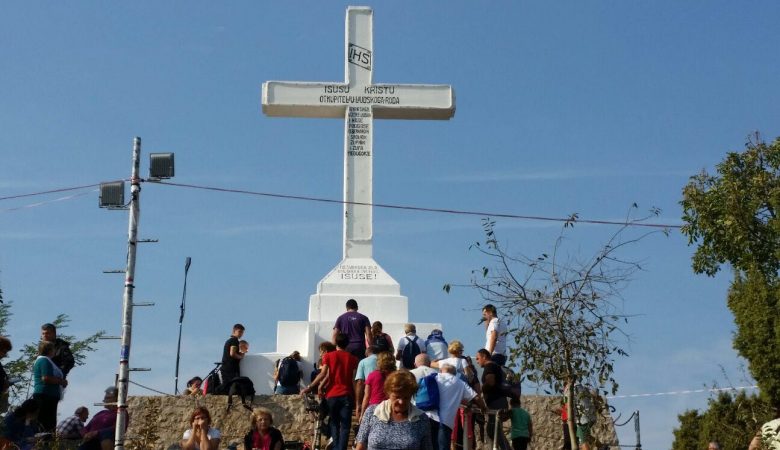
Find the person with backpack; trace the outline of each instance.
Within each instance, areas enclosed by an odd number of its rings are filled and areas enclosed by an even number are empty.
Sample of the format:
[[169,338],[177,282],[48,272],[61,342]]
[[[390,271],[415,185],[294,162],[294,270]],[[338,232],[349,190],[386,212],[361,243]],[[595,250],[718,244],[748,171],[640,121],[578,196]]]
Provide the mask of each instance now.
[[376,347],[377,349],[375,353],[384,352],[388,352],[394,355],[395,351],[392,339],[388,334],[383,332],[383,324],[379,321],[374,321],[371,327],[371,345]]
[[[501,389],[503,374],[500,366],[491,360],[491,352],[483,348],[478,351],[476,357],[476,361],[482,368],[482,392],[484,400],[488,408],[494,412],[500,411],[509,409],[507,399]],[[500,432],[501,422],[496,419],[499,414],[492,413],[488,414],[486,426],[486,444],[488,448],[492,448],[494,435],[497,438],[496,447],[502,450],[509,450],[510,446],[504,434]],[[498,425],[499,430],[495,431]]]
[[431,361],[434,362],[447,357],[448,349],[448,342],[444,339],[442,330],[438,329],[433,329],[425,341],[426,351]]
[[450,450],[451,438],[456,416],[461,403],[474,401],[482,411],[486,411],[486,405],[480,396],[456,375],[456,368],[448,364],[440,364],[441,373],[436,376],[436,382],[439,398],[437,414],[432,417],[431,425],[432,429],[431,435],[435,450]]
[[417,355],[421,353],[426,353],[425,342],[416,335],[416,326],[410,322],[404,325],[405,336],[400,339],[397,346],[396,359],[401,362],[401,367],[410,370],[415,368],[414,362]]
[[276,367],[274,383],[275,387],[274,393],[280,395],[291,395],[298,394],[300,390],[299,384],[303,377],[303,372],[300,363],[301,357],[299,351],[294,351],[292,354],[279,360]]

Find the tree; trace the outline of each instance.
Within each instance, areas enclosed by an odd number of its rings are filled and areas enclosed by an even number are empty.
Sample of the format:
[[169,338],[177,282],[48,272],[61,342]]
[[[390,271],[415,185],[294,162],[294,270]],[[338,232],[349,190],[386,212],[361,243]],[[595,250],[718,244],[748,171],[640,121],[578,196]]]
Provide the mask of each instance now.
[[709,399],[707,411],[700,413],[695,410],[689,410],[678,416],[679,426],[673,431],[675,438],[671,450],[685,450],[697,448],[707,448],[707,443],[714,440],[719,442],[724,449],[744,449],[752,439],[759,426],[772,418],[772,408],[761,397],[754,395],[747,396],[743,391],[735,395],[721,391],[717,396]]
[[693,260],[693,271],[713,276],[726,261],[738,272],[756,270],[770,280],[776,279],[780,268],[780,223],[776,214],[780,205],[780,139],[776,139],[770,146],[764,143],[757,133],[746,142],[746,152],[729,152],[724,161],[717,165],[718,176],[711,175],[704,171],[692,177],[683,190],[683,219],[686,223],[681,230],[689,238],[689,245],[698,244]]
[[780,282],[776,280],[768,280],[760,273],[752,270],[744,274],[736,274],[729,291],[727,303],[734,316],[736,328],[733,339],[733,348],[748,361],[748,368],[751,374],[756,380],[762,394],[771,404],[780,404],[780,320],[777,316],[780,312]]
[[678,415],[679,427],[673,430],[674,438],[672,450],[686,450],[698,448],[706,448],[699,445],[701,430],[701,425],[702,417],[697,410],[687,410],[682,414]]
[[[10,403],[15,404],[27,398],[32,384],[32,367],[35,361],[38,349],[38,341],[22,345],[19,356],[3,365],[10,378],[16,377],[22,380],[12,386],[9,393]],[[61,332],[71,320],[64,314],[60,314],[51,322],[58,329],[58,337],[68,341],[75,360],[76,366],[80,366],[84,364],[88,353],[95,350],[95,345],[100,338],[105,335],[105,331],[99,331],[83,339],[78,339],[74,336],[66,335]],[[11,310],[12,302],[0,303],[0,335],[6,335],[9,322],[12,315]]]
[[692,263],[694,272],[713,276],[724,263],[729,263],[734,271],[734,278],[728,294],[728,306],[734,315],[737,328],[732,346],[749,362],[749,370],[758,383],[762,395],[772,404],[780,406],[780,304],[780,222],[777,217],[777,209],[780,204],[780,138],[768,146],[757,133],[748,139],[745,152],[729,152],[724,161],[717,165],[717,176],[703,172],[693,177],[683,190],[684,225],[682,231],[689,239],[689,245],[698,244]]
[[[648,217],[634,219],[635,204],[624,222],[591,257],[582,260],[564,252],[564,233],[575,225],[577,216],[573,215],[565,224],[550,253],[544,253],[537,257],[513,256],[499,241],[495,232],[495,222],[489,219],[482,220],[486,239],[472,246],[490,259],[493,264],[474,271],[469,286],[479,291],[483,299],[495,305],[509,321],[507,336],[511,360],[518,363],[524,378],[543,387],[547,393],[563,393],[565,384],[571,387],[579,383],[597,388],[604,393],[616,393],[619,384],[613,376],[614,358],[627,355],[616,338],[626,338],[620,326],[629,320],[616,300],[622,300],[621,293],[640,266],[637,262],[621,259],[620,253],[656,231],[637,232],[634,226],[660,212],[653,209]],[[566,393],[572,442],[575,437],[571,396],[571,389]],[[452,286],[445,284],[445,292]]]

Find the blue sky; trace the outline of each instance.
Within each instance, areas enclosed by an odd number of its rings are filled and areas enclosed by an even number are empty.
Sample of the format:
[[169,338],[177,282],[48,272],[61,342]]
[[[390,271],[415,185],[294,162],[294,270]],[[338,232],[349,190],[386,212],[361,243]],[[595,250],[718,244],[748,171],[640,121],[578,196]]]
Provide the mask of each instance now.
[[[768,140],[780,135],[777,2],[676,1],[499,2],[367,2],[374,7],[375,82],[452,84],[458,109],[452,121],[374,121],[374,202],[564,218],[574,212],[587,219],[622,219],[631,204],[662,208],[660,223],[680,224],[679,194],[688,177],[719,162],[728,150],[741,150],[748,134],[759,129]],[[0,15],[0,197],[128,177],[133,136],[143,137],[142,174],[150,152],[176,152],[176,182],[339,199],[342,190],[343,124],[337,120],[267,118],[260,113],[260,84],[266,80],[343,81],[344,2],[246,2],[215,5],[209,2],[64,3],[5,2]],[[135,299],[156,301],[157,307],[135,310],[131,366],[153,368],[152,372],[134,374],[134,381],[171,392],[184,258],[192,257],[183,344],[182,377],[205,373],[217,359],[233,322],[244,321],[253,352],[274,350],[276,320],[305,320],[308,297],[341,256],[341,206],[216,193],[146,184],[142,193],[141,237],[161,240],[139,248]],[[37,338],[39,325],[63,311],[73,319],[69,332],[82,335],[101,329],[119,335],[122,277],[100,272],[125,266],[127,214],[97,209],[97,192],[86,190],[0,202],[0,283],[16,314],[8,330],[17,346]],[[734,324],[724,302],[730,274],[709,278],[692,274],[688,242],[674,230],[669,237],[652,236],[626,255],[643,260],[644,267],[624,293],[626,312],[635,316],[629,324],[628,357],[616,365],[622,395],[748,384],[730,342]],[[414,321],[443,323],[446,337],[462,339],[471,353],[482,345],[483,330],[477,324],[481,299],[467,288],[444,294],[442,284],[468,282],[470,270],[486,263],[468,246],[481,237],[480,218],[377,209],[374,213],[375,258],[401,285]],[[706,404],[706,393],[612,400],[623,418],[640,409],[645,448],[669,448],[677,412]],[[84,367],[76,369],[61,414],[100,399],[102,386],[112,383],[118,362],[118,343],[105,340]],[[532,255],[549,249],[560,230],[559,224],[499,219],[498,232],[514,251]],[[571,252],[585,254],[615,229],[581,224],[568,235]],[[633,430],[620,430],[623,444],[633,444]]]

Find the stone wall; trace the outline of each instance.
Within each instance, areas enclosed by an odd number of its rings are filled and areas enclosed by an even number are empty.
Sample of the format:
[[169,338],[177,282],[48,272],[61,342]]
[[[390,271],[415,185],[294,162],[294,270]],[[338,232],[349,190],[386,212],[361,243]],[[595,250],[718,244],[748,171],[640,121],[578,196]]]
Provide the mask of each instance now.
[[[156,397],[132,397],[128,400],[131,416],[127,447],[131,450],[150,449],[166,449],[180,441],[182,434],[189,426],[188,419],[194,408],[201,405],[209,408],[213,423],[222,433],[222,449],[234,443],[241,450],[243,436],[250,428],[250,411],[241,406],[240,401],[234,398],[234,406],[227,411],[227,396],[187,397]],[[274,425],[281,430],[286,440],[311,441],[316,418],[305,411],[301,396],[255,396],[253,407],[260,406],[269,408],[274,413]],[[529,450],[558,450],[562,448],[562,434],[558,398],[545,396],[522,396],[523,407],[530,412],[533,422],[534,435]],[[599,443],[616,445],[608,448],[617,449],[617,440],[611,418],[607,415],[602,415],[594,428],[594,435]]]

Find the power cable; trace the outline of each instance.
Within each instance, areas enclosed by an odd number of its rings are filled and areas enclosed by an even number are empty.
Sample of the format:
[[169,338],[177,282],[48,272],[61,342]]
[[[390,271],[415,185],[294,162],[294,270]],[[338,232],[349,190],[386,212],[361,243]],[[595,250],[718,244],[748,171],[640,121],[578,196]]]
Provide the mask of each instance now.
[[127,381],[132,384],[147,390],[160,394],[173,397],[174,395],[154,389],[131,380]]
[[[155,181],[154,184],[230,193],[296,200],[327,203],[359,205],[380,208],[463,215],[542,221],[569,222],[572,218],[560,218],[540,216],[532,216],[511,214],[449,209],[421,207],[378,203],[354,202],[317,197],[262,192],[218,187],[179,183],[168,181]],[[646,227],[667,229],[672,228],[681,228],[683,225],[658,224],[624,221],[616,221],[585,219],[578,218],[573,222],[602,225],[612,225]]]
[[41,195],[55,193],[70,191],[100,186],[100,183],[91,184],[79,186],[54,189],[50,190],[9,196],[0,197],[0,201],[21,198]]
[[636,412],[635,410],[627,420],[621,424],[616,423],[618,422],[613,422],[614,426],[619,427],[621,427],[626,425],[636,416]]
[[58,198],[51,200],[43,201],[35,203],[4,209],[0,209],[0,213],[12,212],[13,211],[41,206],[57,202],[69,200],[75,198],[89,194],[91,192],[95,192],[98,190],[92,190],[87,192],[77,193],[67,196]]
[[[679,229],[683,225],[673,224],[662,224],[631,221],[617,221],[590,219],[524,215],[503,213],[411,206],[394,204],[355,202],[318,197],[273,193],[181,183],[157,180],[142,180],[159,185],[178,187],[226,193],[249,195],[283,199],[336,204],[347,204],[380,208],[424,212],[485,217],[492,217],[523,220],[557,222],[569,222],[602,225],[626,226],[665,229]],[[89,188],[99,186],[100,183],[91,184],[9,196],[0,197],[0,201]],[[28,207],[39,206],[43,203],[7,209],[0,212],[11,211]],[[66,197],[53,201],[66,200],[73,197]]]

